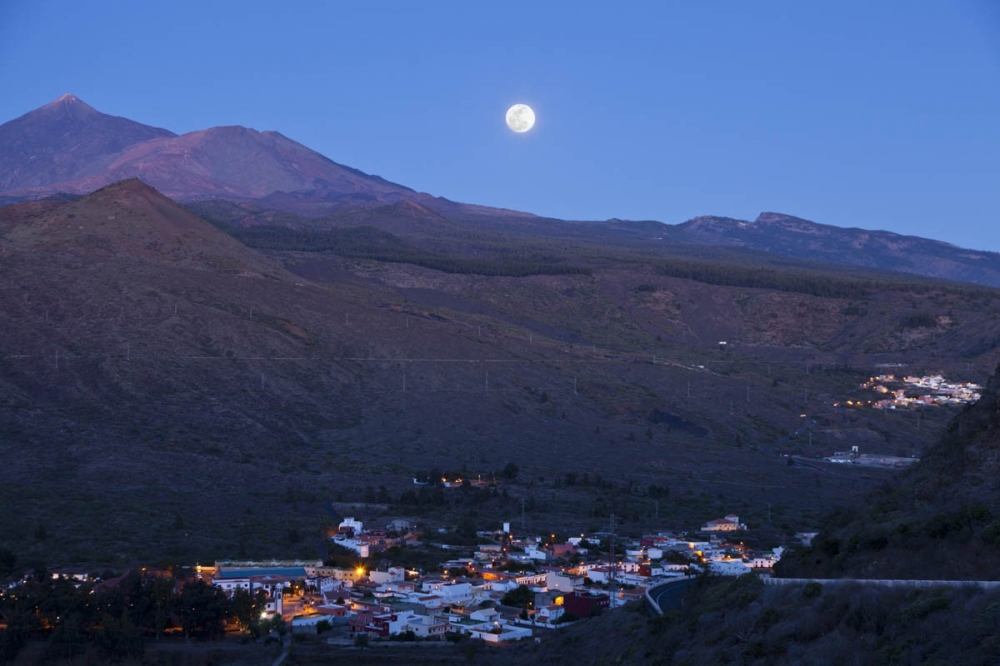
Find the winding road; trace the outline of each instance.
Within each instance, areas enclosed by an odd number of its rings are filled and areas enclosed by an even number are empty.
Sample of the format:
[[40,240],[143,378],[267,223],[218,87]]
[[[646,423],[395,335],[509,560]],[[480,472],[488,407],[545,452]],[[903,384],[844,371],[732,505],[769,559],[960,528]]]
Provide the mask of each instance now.
[[647,599],[652,603],[659,614],[666,610],[678,610],[682,608],[683,596],[688,587],[695,582],[695,578],[691,577],[684,577],[662,583],[649,588],[646,593]]

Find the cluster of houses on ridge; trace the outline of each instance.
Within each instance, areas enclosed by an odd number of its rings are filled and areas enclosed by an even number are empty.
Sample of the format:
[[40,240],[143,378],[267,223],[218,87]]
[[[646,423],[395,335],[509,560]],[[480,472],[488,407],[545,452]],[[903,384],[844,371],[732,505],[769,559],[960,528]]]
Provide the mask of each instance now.
[[[747,529],[735,514],[703,525],[704,536],[694,539],[672,534],[649,534],[636,541],[616,539],[615,557],[594,546],[612,535],[604,534],[567,538],[564,543],[538,536],[514,537],[508,522],[497,532],[478,532],[481,542],[462,557],[443,562],[441,570],[428,575],[398,567],[379,570],[332,568],[319,562],[227,563],[198,567],[198,575],[229,593],[241,588],[253,594],[262,589],[268,596],[267,612],[285,615],[294,631],[311,631],[322,622],[349,627],[351,633],[387,637],[410,632],[413,637],[432,639],[456,632],[489,642],[503,642],[529,637],[536,628],[556,628],[574,619],[586,618],[642,597],[647,587],[670,577],[682,577],[704,569],[723,575],[738,575],[752,571],[767,572],[782,556],[783,548],[753,554],[740,543],[728,543],[723,535]],[[366,530],[361,520],[346,518],[330,539],[365,558],[391,543],[419,545],[411,532],[400,536],[406,521],[395,521],[384,529]],[[531,599],[521,608],[504,606],[504,596],[524,586]],[[303,601],[290,608],[286,602],[286,590],[300,580],[306,592]]]
[[[887,409],[966,404],[980,400],[982,386],[969,382],[947,382],[941,375],[927,376],[904,376],[901,380],[890,374],[884,374],[876,377],[871,377],[858,388],[869,390],[888,397],[874,400],[850,400],[834,403],[835,407],[841,406],[852,407],[871,407]],[[914,393],[913,387],[919,389],[918,395],[907,395]],[[902,386],[897,388],[893,384]]]

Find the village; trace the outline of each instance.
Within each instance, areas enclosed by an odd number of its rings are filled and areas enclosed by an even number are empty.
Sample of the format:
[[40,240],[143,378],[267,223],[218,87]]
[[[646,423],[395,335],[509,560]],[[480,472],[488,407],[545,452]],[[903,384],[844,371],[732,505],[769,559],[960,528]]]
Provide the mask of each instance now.
[[[537,630],[552,629],[605,612],[642,598],[648,586],[673,578],[681,578],[705,571],[732,577],[753,571],[768,574],[784,549],[753,553],[736,540],[726,539],[746,529],[735,514],[703,524],[697,536],[662,533],[645,535],[638,540],[620,539],[609,533],[576,536],[557,541],[554,535],[515,535],[508,522],[498,531],[476,532],[480,543],[468,554],[442,562],[438,570],[425,572],[397,567],[379,569],[327,567],[318,562],[253,563],[233,562],[198,567],[197,574],[228,591],[242,588],[252,593],[262,588],[268,595],[267,613],[281,614],[294,633],[339,628],[342,643],[363,636],[373,639],[432,639],[464,635],[493,644],[531,637]],[[390,544],[451,550],[459,547],[420,541],[405,520],[392,521],[383,528],[369,529],[351,516],[341,522],[331,542],[356,553],[360,562]],[[302,593],[290,600],[286,591],[301,589]],[[814,535],[802,534],[806,542]]]
[[[869,390],[888,397],[872,400],[846,400],[834,403],[834,407],[871,407],[882,409],[912,408],[967,404],[980,400],[982,387],[970,382],[947,382],[941,375],[927,376],[905,376],[899,379],[890,373],[868,378],[870,379],[860,385],[860,389]],[[897,388],[888,386],[893,384],[902,386]]]
[[[170,573],[179,588],[192,584],[207,584],[231,598],[239,594],[254,599],[260,610],[259,620],[290,634],[322,635],[332,645],[356,645],[385,640],[460,640],[467,638],[495,644],[517,641],[613,610],[642,597],[650,586],[707,572],[731,577],[754,571],[766,576],[783,554],[781,546],[765,552],[753,552],[737,539],[747,528],[735,514],[704,523],[696,533],[651,533],[634,540],[606,532],[556,539],[554,535],[516,535],[507,522],[498,530],[476,532],[477,545],[465,547],[434,542],[434,531],[419,533],[403,518],[373,528],[352,517],[343,519],[328,539],[334,549],[354,556],[354,567],[334,566],[328,561],[222,561]],[[364,563],[373,555],[390,547],[431,550],[449,558],[430,571],[396,566],[370,568]],[[114,587],[125,575],[96,582],[83,573],[56,571],[50,575],[81,585],[90,582],[100,588]],[[800,533],[796,538],[807,544],[815,533]],[[142,576],[166,575],[143,569]],[[20,580],[8,588],[16,594]]]

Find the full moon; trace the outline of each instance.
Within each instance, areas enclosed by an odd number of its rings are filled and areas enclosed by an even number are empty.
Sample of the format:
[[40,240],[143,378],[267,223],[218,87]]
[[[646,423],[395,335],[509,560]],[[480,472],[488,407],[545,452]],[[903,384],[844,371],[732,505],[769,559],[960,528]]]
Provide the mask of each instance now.
[[535,122],[535,115],[532,109],[528,106],[524,104],[516,104],[509,108],[506,114],[506,123],[510,129],[516,132],[521,133],[529,131],[533,126]]

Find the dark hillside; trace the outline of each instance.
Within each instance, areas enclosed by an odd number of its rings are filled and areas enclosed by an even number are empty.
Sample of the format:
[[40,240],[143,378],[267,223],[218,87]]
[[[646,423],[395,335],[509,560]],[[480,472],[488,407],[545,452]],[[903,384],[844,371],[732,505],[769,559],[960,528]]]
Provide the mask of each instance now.
[[[759,284],[742,286],[668,275],[643,257],[496,242],[478,255],[426,249],[411,239],[359,225],[327,230],[237,226],[271,249],[250,248],[135,180],[72,201],[20,204],[0,210],[0,473],[0,544],[24,557],[113,564],[137,560],[317,556],[332,502],[355,502],[358,516],[377,521],[389,513],[449,525],[474,506],[477,522],[497,525],[525,507],[526,529],[593,529],[615,512],[625,532],[693,526],[730,510],[779,538],[813,524],[841,498],[859,496],[894,473],[883,469],[832,469],[812,460],[858,442],[869,452],[917,456],[943,429],[952,411],[942,407],[922,415],[834,407],[881,363],[906,364],[907,372],[937,372],[973,381],[1000,360],[1000,319],[993,291],[945,284],[878,287],[859,295],[817,294]],[[451,469],[488,478],[512,461],[523,471],[474,503],[458,492],[423,503],[410,480],[419,470]],[[313,242],[316,232],[332,244],[322,252],[293,249]],[[810,435],[789,437],[810,422]]]
[[782,563],[781,575],[833,577],[972,579],[996,579],[1000,570],[1000,389],[1000,368],[990,379],[981,399],[952,420],[939,443],[929,449],[920,462],[870,495],[857,510],[838,512],[828,521],[812,549],[801,553],[798,558]]
[[960,589],[925,590],[871,587],[849,584],[800,586],[766,586],[753,575],[705,580],[688,594],[682,611],[668,611],[662,619],[648,614],[637,604],[545,634],[541,644],[518,645],[497,656],[497,663],[556,663],[691,666],[706,664],[740,664],[748,666],[836,665],[951,664],[986,666],[998,663],[1000,652],[998,604],[1000,593]]

